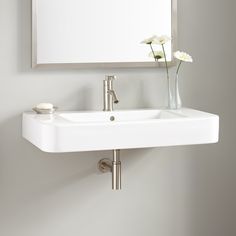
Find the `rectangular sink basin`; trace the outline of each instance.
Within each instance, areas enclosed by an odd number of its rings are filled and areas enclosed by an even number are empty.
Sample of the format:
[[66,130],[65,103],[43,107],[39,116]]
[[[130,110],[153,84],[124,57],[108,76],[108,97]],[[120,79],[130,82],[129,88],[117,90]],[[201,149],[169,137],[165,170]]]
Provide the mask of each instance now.
[[187,108],[178,110],[134,110],[105,112],[101,111],[87,112],[57,112],[51,115],[41,115],[30,112],[23,113],[22,129],[23,137],[43,151],[59,153],[64,152],[72,152],[101,150],[124,149],[158,147],[182,145],[199,144],[213,143],[218,142],[219,124],[219,116]]

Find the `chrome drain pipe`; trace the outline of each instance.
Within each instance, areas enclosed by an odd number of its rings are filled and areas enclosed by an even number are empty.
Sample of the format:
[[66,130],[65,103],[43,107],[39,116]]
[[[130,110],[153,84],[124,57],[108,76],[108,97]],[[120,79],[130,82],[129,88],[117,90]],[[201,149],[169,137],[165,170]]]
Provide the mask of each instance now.
[[120,190],[121,188],[121,167],[120,154],[120,150],[113,150],[113,154],[112,169],[112,189],[115,190]]
[[104,158],[106,159],[101,159],[98,164],[98,169],[103,173],[111,172],[112,174],[112,189],[115,190],[121,190],[121,166],[120,155],[120,151],[119,149],[115,149],[114,151],[113,149],[113,158],[112,162],[110,159]]

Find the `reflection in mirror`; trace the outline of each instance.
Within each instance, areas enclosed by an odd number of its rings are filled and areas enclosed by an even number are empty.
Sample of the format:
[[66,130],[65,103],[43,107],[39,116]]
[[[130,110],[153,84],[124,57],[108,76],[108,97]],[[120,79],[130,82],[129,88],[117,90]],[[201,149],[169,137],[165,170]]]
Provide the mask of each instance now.
[[47,65],[56,66],[95,67],[145,67],[158,66],[153,62],[153,58],[149,56],[150,50],[146,45],[140,43],[144,39],[153,35],[168,35],[173,40],[165,45],[167,54],[168,62],[172,61],[172,54],[176,42],[176,0],[88,0],[84,1],[80,0],[33,0],[33,66]]

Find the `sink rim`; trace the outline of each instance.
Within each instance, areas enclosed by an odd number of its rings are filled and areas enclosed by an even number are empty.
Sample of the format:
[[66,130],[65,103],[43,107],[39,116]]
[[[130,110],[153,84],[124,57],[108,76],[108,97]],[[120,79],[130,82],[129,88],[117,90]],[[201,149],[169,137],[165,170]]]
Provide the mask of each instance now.
[[[126,110],[104,111],[95,111],[91,110],[87,111],[58,111],[53,114],[48,115],[42,114],[36,114],[33,112],[24,112],[23,115],[28,115],[32,116],[31,118],[43,124],[53,126],[79,126],[108,125],[140,123],[156,123],[176,121],[183,122],[188,120],[201,119],[209,119],[209,117],[218,117],[218,115],[213,114],[192,109],[188,108],[182,108],[178,110],[162,109],[140,109]],[[88,116],[92,114],[93,115],[107,115],[111,116],[116,115],[120,115],[128,113],[142,113],[144,112],[157,113],[156,115],[161,117],[140,119],[125,120],[105,121],[96,121],[98,120],[88,122],[84,121],[73,121],[68,118],[63,117],[62,115],[67,115],[72,114]],[[161,118],[162,113],[167,115],[171,115],[175,117],[162,117]],[[189,115],[186,113],[191,113]]]

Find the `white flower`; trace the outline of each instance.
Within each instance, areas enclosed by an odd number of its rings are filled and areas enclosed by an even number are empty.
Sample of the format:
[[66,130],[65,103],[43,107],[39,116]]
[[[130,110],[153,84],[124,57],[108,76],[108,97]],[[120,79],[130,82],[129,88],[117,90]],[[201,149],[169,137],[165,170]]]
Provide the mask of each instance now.
[[170,37],[166,35],[161,35],[163,36],[157,36],[159,37],[156,36],[153,41],[153,44],[163,45],[172,39]]
[[154,51],[154,55],[153,52],[151,52],[149,53],[149,57],[155,58],[157,60],[164,58],[164,53],[161,51]]
[[182,61],[187,62],[193,62],[193,61],[192,57],[188,54],[184,52],[178,51],[174,53],[174,57]]
[[157,37],[158,36],[154,35],[153,36],[142,41],[141,43],[146,44],[152,44]]

